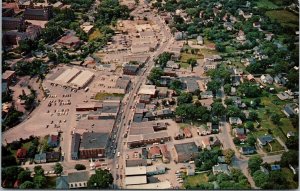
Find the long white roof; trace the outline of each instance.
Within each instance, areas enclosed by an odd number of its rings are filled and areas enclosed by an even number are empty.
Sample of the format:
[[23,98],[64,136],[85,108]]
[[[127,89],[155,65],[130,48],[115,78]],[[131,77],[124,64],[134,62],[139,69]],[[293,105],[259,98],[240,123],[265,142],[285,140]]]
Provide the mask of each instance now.
[[82,71],[76,78],[71,81],[71,84],[73,84],[78,87],[83,87],[94,75],[94,73],[87,70],[83,71]]
[[55,79],[55,81],[66,84],[67,83],[69,83],[74,77],[80,73],[80,70],[76,68],[71,68],[73,69],[68,69],[65,71]]

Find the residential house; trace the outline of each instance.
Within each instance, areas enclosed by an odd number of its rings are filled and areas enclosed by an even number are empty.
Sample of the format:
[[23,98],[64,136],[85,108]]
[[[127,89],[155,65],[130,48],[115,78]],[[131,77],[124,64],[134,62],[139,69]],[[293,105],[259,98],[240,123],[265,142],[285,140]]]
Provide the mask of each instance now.
[[158,97],[160,98],[164,98],[168,97],[168,88],[166,87],[157,87],[158,93]]
[[237,37],[236,37],[238,41],[245,41],[246,39],[246,37],[244,31],[240,30],[239,31]]
[[8,87],[9,86],[14,82],[16,78],[16,74],[15,71],[7,70],[2,74],[2,81],[7,83]]
[[162,159],[163,163],[169,163],[171,158],[170,151],[168,149],[167,145],[163,144],[165,145],[161,145],[160,150],[161,148]]
[[49,136],[48,139],[48,145],[51,147],[57,147],[59,142],[59,137],[60,136],[56,135],[53,134]]
[[181,77],[180,80],[182,83],[182,88],[186,90],[188,92],[192,93],[196,91],[197,90],[199,90],[199,86],[198,81],[201,79],[198,77]]
[[74,172],[68,173],[68,179],[69,189],[76,189],[85,188],[87,187],[87,183],[90,177],[90,172],[88,171],[76,171]]
[[213,98],[213,94],[212,91],[204,91],[206,92],[202,92],[200,93],[201,99],[206,99]]
[[35,154],[34,162],[37,164],[44,163],[46,163],[46,153],[41,153],[39,154]]
[[229,117],[229,123],[232,125],[241,125],[242,124],[242,120],[238,117]]
[[263,74],[260,78],[263,83],[268,84],[273,84],[273,78],[268,74],[264,75]]
[[215,175],[220,173],[224,173],[228,175],[230,174],[230,172],[228,168],[228,165],[226,164],[217,164],[219,165],[214,165],[213,168],[213,174]]
[[223,27],[224,25],[224,28],[228,31],[232,31],[233,29],[233,23],[229,22],[224,22]]
[[59,1],[58,1],[52,5],[54,9],[55,8],[61,9],[63,7],[63,3]]
[[60,161],[61,153],[59,152],[52,151],[54,152],[47,152],[46,155],[46,162],[56,162]]
[[165,109],[158,110],[154,112],[153,113],[154,116],[162,119],[171,117],[173,115],[173,111],[169,108],[165,108]]
[[263,135],[265,136],[258,137],[257,140],[258,146],[262,147],[271,142],[274,140],[272,136],[270,135]]
[[169,60],[166,64],[167,69],[168,68],[177,69],[181,68],[178,66],[180,65],[171,60]]
[[152,146],[149,148],[148,157],[149,158],[153,159],[157,158],[161,158],[162,157],[161,152],[161,150],[159,146]]
[[9,30],[13,30],[24,31],[26,27],[24,18],[22,17],[2,17],[2,28],[4,31]]
[[203,66],[204,71],[206,72],[210,70],[215,69],[218,67],[219,63],[207,60],[207,62],[206,60]]
[[199,45],[203,45],[204,43],[203,37],[199,35],[198,37],[197,35],[197,40],[196,38],[197,41],[198,46]]
[[246,134],[246,129],[242,128],[234,128],[233,130],[234,136],[240,140],[241,141],[245,141],[247,137]]
[[17,150],[16,154],[16,158],[19,160],[24,160],[26,157],[27,153],[27,149],[23,148],[21,148]]
[[298,104],[293,103],[291,104],[286,104],[284,107],[283,111],[286,116],[289,117],[296,115],[300,114],[299,113],[299,108]]
[[233,103],[237,106],[239,107],[242,103],[242,101],[241,97],[236,96],[233,96],[229,98],[232,99]]
[[72,134],[71,149],[71,158],[72,160],[76,160],[79,158],[79,154],[80,138],[81,138],[80,135],[81,134],[75,133]]
[[225,164],[226,163],[225,160],[225,156],[218,156],[218,164]]
[[186,34],[183,32],[178,31],[177,33],[176,31],[174,35],[175,39],[176,40],[179,41],[177,40],[182,40],[186,38]]
[[177,77],[176,71],[174,69],[168,68],[164,68],[163,73],[164,71],[164,76]]
[[56,180],[56,189],[62,190],[66,190],[69,189],[68,176],[64,175],[57,177]]
[[205,46],[207,47],[206,48],[210,50],[216,50],[216,45],[214,44],[209,44]]
[[219,133],[220,129],[219,124],[213,124],[212,123],[211,128],[212,133]]
[[254,22],[253,25],[254,28],[260,28],[261,26],[260,22]]
[[201,145],[202,143],[202,148],[204,149],[211,150],[211,145],[210,144],[209,137],[204,137],[202,140]]
[[291,131],[289,131],[286,136],[288,137],[286,138],[290,138],[295,136],[295,133]]
[[187,127],[186,126],[183,130],[183,131],[185,138],[191,138],[192,136],[192,134],[189,128]]
[[70,33],[63,37],[59,40],[58,41],[57,43],[61,46],[63,46],[69,49],[75,49],[79,47],[81,43],[81,41],[79,37],[75,36],[75,35]]
[[141,95],[139,101],[139,103],[149,104],[151,100],[151,95]]
[[248,74],[250,75],[247,75],[247,80],[251,82],[255,82],[255,79],[253,75],[252,74]]
[[196,146],[195,142],[189,142],[187,143],[175,144],[173,149],[174,153],[174,159],[175,161],[180,163],[189,161],[194,160],[198,157],[199,153],[197,145]]
[[243,74],[243,69],[239,68],[235,68],[233,69],[234,75],[238,75],[239,76]]
[[26,20],[38,20],[47,21],[51,19],[53,15],[52,11],[52,7],[50,6],[42,8],[26,8],[23,15]]

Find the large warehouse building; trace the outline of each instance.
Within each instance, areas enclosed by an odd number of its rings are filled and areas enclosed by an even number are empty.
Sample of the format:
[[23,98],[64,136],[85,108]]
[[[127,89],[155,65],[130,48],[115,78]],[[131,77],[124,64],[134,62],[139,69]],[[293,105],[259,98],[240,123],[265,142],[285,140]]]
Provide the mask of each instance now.
[[93,72],[86,70],[82,70],[75,68],[70,68],[64,71],[57,77],[51,80],[49,80],[50,83],[57,84],[62,86],[69,87],[77,89],[85,88],[92,80],[94,76],[95,76]]

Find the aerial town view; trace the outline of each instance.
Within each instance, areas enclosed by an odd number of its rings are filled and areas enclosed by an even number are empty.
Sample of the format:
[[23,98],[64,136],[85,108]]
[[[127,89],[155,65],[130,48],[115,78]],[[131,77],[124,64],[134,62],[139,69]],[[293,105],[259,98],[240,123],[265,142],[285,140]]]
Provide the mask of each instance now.
[[297,189],[299,184],[299,96],[299,2],[295,0],[2,0],[2,110],[1,187],[8,189],[112,189],[149,190],[166,189],[230,190],[247,189]]

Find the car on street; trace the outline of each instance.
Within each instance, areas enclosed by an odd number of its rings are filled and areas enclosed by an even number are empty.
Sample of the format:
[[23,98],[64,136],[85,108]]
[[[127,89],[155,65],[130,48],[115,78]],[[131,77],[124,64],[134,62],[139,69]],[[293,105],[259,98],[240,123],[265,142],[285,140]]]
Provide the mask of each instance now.
[[117,155],[117,157],[120,157],[120,152],[118,152]]

